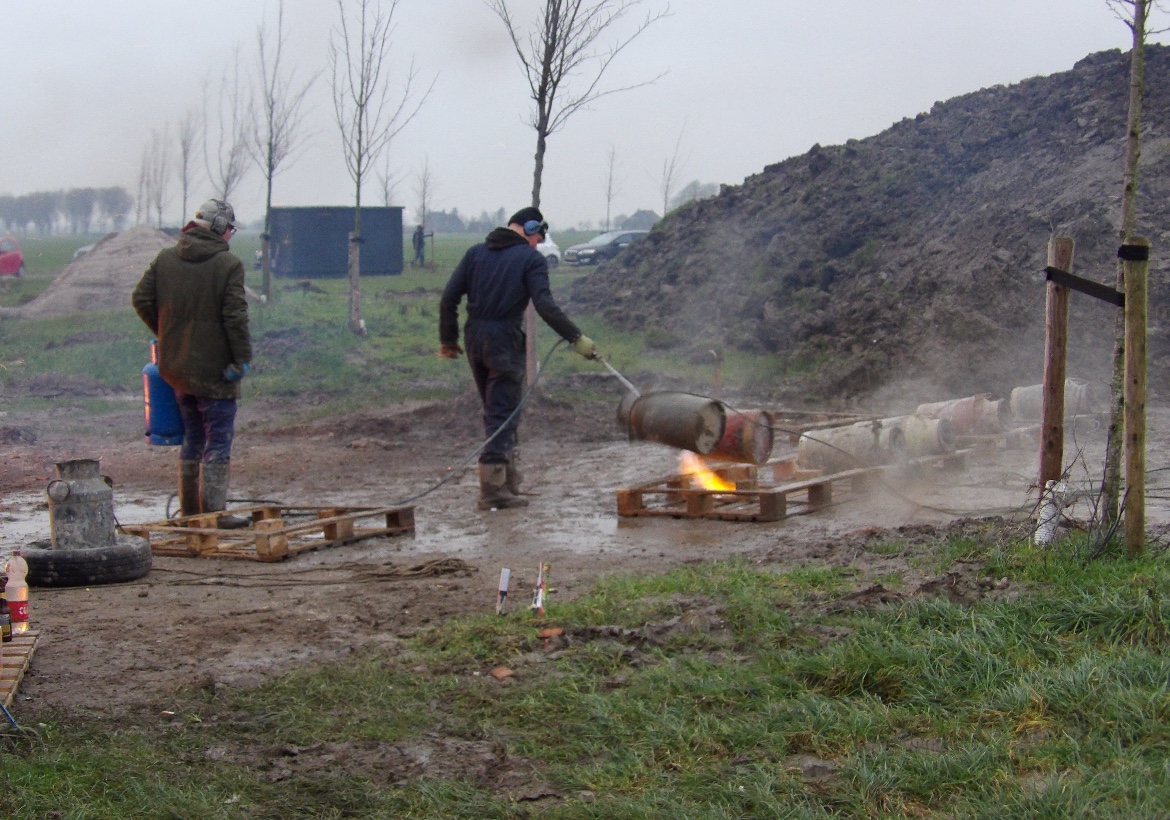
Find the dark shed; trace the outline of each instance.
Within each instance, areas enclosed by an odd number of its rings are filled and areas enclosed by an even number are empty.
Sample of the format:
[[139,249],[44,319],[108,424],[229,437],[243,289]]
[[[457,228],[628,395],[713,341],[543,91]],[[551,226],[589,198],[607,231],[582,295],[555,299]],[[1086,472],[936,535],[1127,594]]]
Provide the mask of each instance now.
[[[343,206],[311,206],[307,207],[272,207],[270,224],[272,265],[275,276],[296,278],[345,277],[348,269],[348,236],[354,226],[354,208]],[[361,276],[400,274],[404,269],[402,207],[362,207]]]

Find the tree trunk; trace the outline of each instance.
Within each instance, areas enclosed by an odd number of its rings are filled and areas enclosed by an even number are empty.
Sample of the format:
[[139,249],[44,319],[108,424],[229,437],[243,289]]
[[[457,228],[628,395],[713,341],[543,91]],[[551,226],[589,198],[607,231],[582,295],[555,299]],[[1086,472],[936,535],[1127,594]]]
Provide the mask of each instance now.
[[[1140,132],[1142,100],[1144,93],[1144,47],[1147,11],[1150,0],[1137,0],[1133,5],[1134,11],[1129,90],[1129,102],[1121,222],[1119,240],[1124,244],[1133,231],[1136,220],[1136,206],[1138,167],[1141,153]],[[1115,323],[1110,412],[1101,505],[1101,533],[1109,532],[1117,521],[1120,513],[1119,508],[1124,417],[1125,368],[1125,328],[1124,313],[1119,310]],[[1116,284],[1118,291],[1125,293],[1125,271],[1120,259],[1116,269]]]
[[349,234],[348,257],[349,307],[349,329],[354,333],[360,336],[364,336],[366,331],[364,322],[361,318],[360,297],[360,247],[361,239],[359,233],[353,232]]
[[[538,374],[537,337],[537,328],[536,313],[533,305],[530,301],[525,311],[526,355],[526,369],[527,381],[529,385],[534,384]],[[537,145],[535,157],[532,197],[532,206],[539,208],[544,158],[546,147],[546,134],[538,127],[537,132]]]

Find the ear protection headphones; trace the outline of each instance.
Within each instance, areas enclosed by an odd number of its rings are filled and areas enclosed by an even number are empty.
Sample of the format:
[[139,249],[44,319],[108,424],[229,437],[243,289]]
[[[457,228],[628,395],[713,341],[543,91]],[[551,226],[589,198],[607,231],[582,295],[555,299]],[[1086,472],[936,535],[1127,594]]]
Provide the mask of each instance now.
[[537,234],[546,235],[548,230],[548,223],[535,220],[529,220],[524,223],[523,229],[526,236],[532,236]]
[[227,207],[227,203],[221,200],[211,200],[216,204],[217,211],[215,215],[211,220],[210,230],[218,235],[223,236],[230,226],[230,222],[226,213]]

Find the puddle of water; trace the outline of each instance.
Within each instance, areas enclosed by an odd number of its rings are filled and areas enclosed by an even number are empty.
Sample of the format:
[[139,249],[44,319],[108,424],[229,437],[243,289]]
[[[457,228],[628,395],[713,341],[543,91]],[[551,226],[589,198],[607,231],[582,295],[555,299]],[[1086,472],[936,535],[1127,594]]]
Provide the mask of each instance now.
[[[44,494],[11,494],[0,501],[0,556],[6,558],[15,549],[37,540],[49,539],[51,535],[48,506]],[[114,511],[117,521],[123,524],[132,524],[163,520],[166,516],[168,495],[150,496],[139,496],[129,499],[118,499],[115,494]]]

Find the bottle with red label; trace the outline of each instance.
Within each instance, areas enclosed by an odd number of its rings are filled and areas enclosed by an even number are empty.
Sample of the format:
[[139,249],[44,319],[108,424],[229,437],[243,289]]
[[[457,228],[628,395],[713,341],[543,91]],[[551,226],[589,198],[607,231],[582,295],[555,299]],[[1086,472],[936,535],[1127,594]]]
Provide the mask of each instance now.
[[7,561],[5,569],[8,578],[4,591],[4,595],[10,609],[11,629],[13,636],[29,631],[28,587],[26,581],[26,577],[28,570],[27,563],[18,550]]

